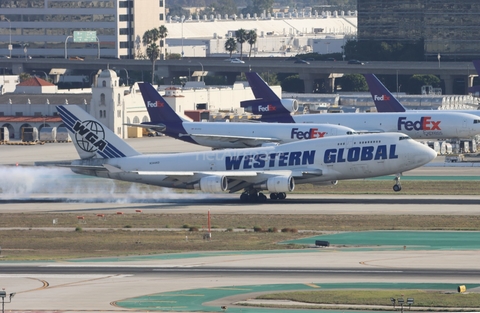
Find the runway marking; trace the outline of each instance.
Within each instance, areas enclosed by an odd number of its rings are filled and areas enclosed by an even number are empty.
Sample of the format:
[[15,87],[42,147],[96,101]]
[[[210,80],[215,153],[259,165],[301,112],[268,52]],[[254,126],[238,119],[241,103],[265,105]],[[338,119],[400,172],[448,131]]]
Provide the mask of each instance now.
[[226,287],[224,288],[219,287],[215,288],[209,288],[207,289],[214,290],[233,290],[246,291],[250,291],[251,289],[236,288],[232,288]]
[[305,285],[309,286],[313,288],[321,288],[321,287],[315,284],[311,283],[306,283]]

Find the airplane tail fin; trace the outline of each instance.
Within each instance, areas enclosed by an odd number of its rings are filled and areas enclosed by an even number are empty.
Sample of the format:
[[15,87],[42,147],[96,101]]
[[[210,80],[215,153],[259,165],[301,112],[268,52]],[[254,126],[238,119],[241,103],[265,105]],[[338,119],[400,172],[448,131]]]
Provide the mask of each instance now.
[[64,124],[69,132],[76,149],[81,159],[96,158],[107,158],[105,159],[127,157],[141,154],[134,149],[119,137],[112,131],[89,114],[77,105],[59,105],[57,110],[61,117]]
[[405,112],[406,108],[392,95],[389,91],[378,79],[374,74],[364,74],[371,94],[375,105],[378,112]]
[[294,100],[285,101],[288,107],[286,107],[282,101],[273,91],[265,81],[255,72],[246,72],[245,74],[254,95],[256,99],[243,101],[240,104],[246,111],[255,114],[262,115],[262,121],[277,122],[293,122],[291,115],[291,112],[297,110],[298,106]]
[[275,94],[264,80],[255,72],[246,72],[245,74],[254,95],[256,99],[261,99],[265,101],[280,101],[280,98]]
[[[476,85],[476,86],[469,87],[468,90],[471,93],[475,95],[473,96],[480,96],[480,85]],[[480,77],[480,60],[473,60],[473,63],[477,73]]]
[[158,92],[150,83],[141,82],[143,83],[138,83],[140,90],[152,124],[163,124],[169,127],[176,125],[180,125],[184,122],[187,122],[188,120],[181,117],[175,112]]

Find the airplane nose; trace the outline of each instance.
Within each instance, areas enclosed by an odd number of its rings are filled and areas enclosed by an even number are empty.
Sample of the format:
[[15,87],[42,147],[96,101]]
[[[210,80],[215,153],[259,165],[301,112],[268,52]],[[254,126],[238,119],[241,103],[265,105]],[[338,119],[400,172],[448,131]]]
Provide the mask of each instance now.
[[416,163],[424,165],[434,160],[437,156],[437,152],[431,148],[426,145],[425,145],[418,143],[420,146],[419,152],[416,156]]

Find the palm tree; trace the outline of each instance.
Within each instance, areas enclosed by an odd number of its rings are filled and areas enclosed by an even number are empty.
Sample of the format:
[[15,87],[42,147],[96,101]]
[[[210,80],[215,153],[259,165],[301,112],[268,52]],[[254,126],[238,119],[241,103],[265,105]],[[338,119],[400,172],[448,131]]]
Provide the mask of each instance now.
[[247,33],[245,29],[240,29],[236,31],[236,40],[239,44],[240,42],[240,59],[242,59],[243,49],[243,43],[246,42],[247,38]]
[[155,61],[159,58],[160,54],[160,50],[157,44],[155,43],[153,43],[148,46],[146,51],[147,55],[152,62],[152,84],[154,84],[154,79],[155,65]]
[[249,59],[250,59],[253,46],[256,43],[257,39],[257,34],[255,30],[250,30],[247,34],[247,42],[248,42],[250,46],[249,53]]
[[233,38],[229,38],[225,43],[225,50],[229,52],[230,54],[230,58],[232,57],[232,53],[237,50],[237,43],[235,39]]
[[[163,58],[165,61],[166,57],[166,48],[164,43],[164,39],[167,37],[168,33],[168,32],[167,28],[163,25],[161,26],[160,26],[158,30],[159,32],[160,43],[161,55],[163,55]],[[165,53],[162,52],[164,51]]]
[[155,84],[154,83],[155,61],[159,58],[160,52],[160,50],[156,42],[160,37],[159,30],[155,28],[156,29],[149,30],[145,32],[142,38],[142,41],[143,45],[147,46],[146,53],[149,59],[151,60],[152,64],[152,84]]

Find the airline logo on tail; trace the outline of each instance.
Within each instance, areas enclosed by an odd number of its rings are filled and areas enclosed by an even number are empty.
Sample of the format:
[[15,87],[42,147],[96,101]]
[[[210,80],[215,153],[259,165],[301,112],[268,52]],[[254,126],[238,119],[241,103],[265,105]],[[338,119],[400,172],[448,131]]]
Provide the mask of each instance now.
[[269,104],[265,106],[259,105],[258,107],[258,111],[261,112],[269,112],[277,110],[275,109],[277,108],[273,105]]
[[105,132],[103,127],[100,123],[90,120],[81,122],[77,120],[73,126],[73,130],[75,133],[75,139],[79,147],[83,150],[87,152],[94,152],[98,150],[103,152],[107,145],[107,143],[105,140]]
[[390,101],[391,99],[391,97],[387,95],[380,95],[382,96],[377,95],[373,95],[374,102],[375,101]]
[[164,103],[160,101],[156,100],[158,101],[153,102],[149,101],[147,101],[147,107],[159,107],[163,108],[164,107]]

